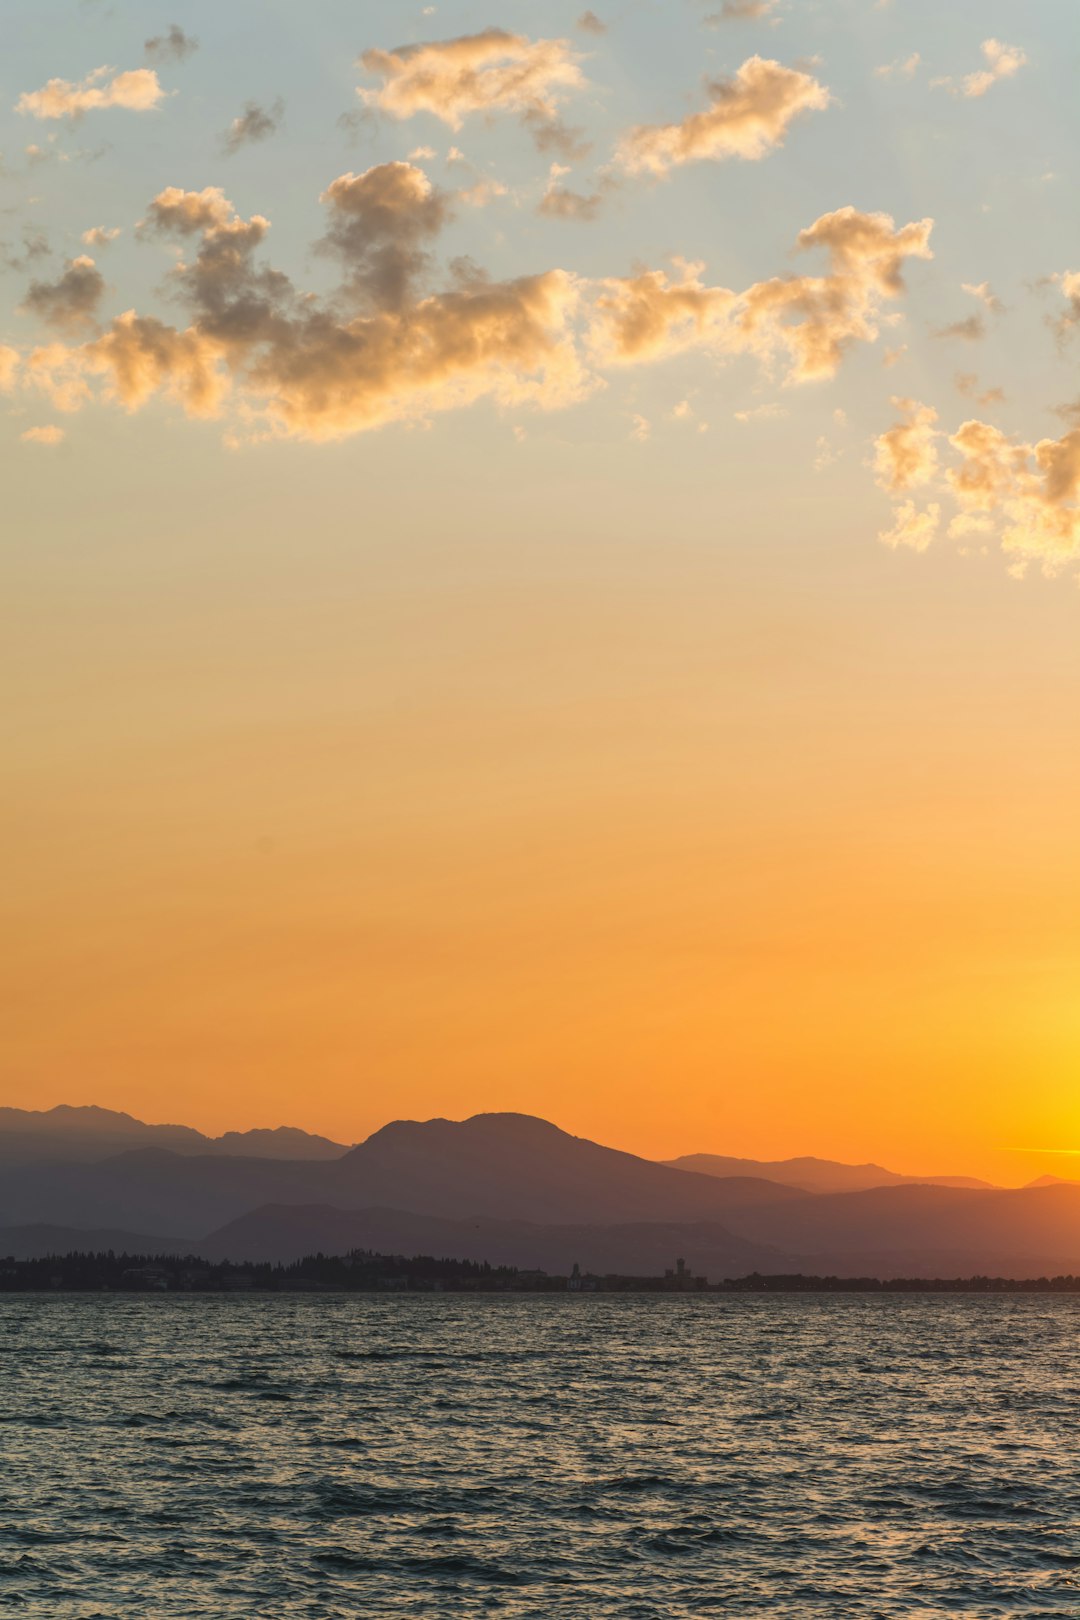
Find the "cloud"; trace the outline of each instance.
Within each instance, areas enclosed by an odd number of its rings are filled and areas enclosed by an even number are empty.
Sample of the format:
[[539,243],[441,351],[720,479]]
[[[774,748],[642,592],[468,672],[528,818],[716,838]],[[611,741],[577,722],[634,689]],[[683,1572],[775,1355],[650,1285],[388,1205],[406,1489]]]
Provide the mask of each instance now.
[[766,402],[766,403],[734,412],[734,419],[744,424],[761,420],[773,420],[786,417],[788,412],[786,407],[776,402]]
[[921,54],[917,51],[911,53],[906,57],[898,58],[887,64],[875,68],[875,76],[882,78],[888,78],[893,76],[912,77],[921,63]]
[[560,177],[568,171],[556,163],[551,169],[547,186],[538,206],[538,213],[548,217],[581,222],[593,221],[601,211],[605,199],[604,192],[611,186],[602,187],[589,194],[581,193],[562,185]]
[[[976,534],[996,536],[1004,550],[1022,561],[1039,560],[1049,573],[1080,560],[1080,428],[1073,428],[1058,438],[1026,442],[974,417],[964,422],[952,434],[933,432],[945,451],[931,466],[914,455],[914,473],[887,486],[902,490],[912,483],[931,484],[934,494],[953,502],[954,512],[948,527],[950,537],[961,538]],[[910,501],[893,510],[896,543],[915,543],[903,534],[917,537],[926,531]],[[930,407],[903,401],[909,423],[933,423],[937,417]],[[891,461],[886,451],[883,464],[887,472]],[[875,442],[880,447],[888,434]]]
[[980,341],[985,337],[987,328],[984,317],[978,312],[932,331],[931,336],[940,339],[956,338],[966,341]]
[[938,533],[941,516],[941,509],[939,503],[931,503],[920,512],[912,501],[906,501],[893,509],[893,526],[878,535],[881,542],[895,549],[905,547],[920,552],[925,551]]
[[122,234],[121,227],[108,228],[96,226],[83,231],[81,239],[85,245],[101,248],[107,246]]
[[963,291],[983,304],[988,311],[994,314],[1003,314],[1004,307],[999,298],[995,295],[988,282],[985,281],[977,284],[963,283],[961,285]]
[[620,142],[615,160],[630,173],[663,176],[674,166],[706,159],[718,161],[733,157],[756,161],[781,144],[793,119],[808,111],[825,109],[830,103],[829,91],[809,74],[754,55],[731,78],[706,82],[711,105],[704,112],[694,113],[681,122],[665,125],[639,125],[629,131]]
[[54,424],[29,428],[20,434],[20,442],[50,447],[56,446],[62,442],[65,436],[64,429]]
[[20,364],[20,356],[17,350],[9,346],[0,344],[0,392],[10,392],[14,385]]
[[[177,265],[171,276],[175,293],[190,307],[189,325],[181,329],[130,309],[99,336],[74,348],[56,343],[34,351],[26,361],[28,380],[63,410],[78,410],[98,393],[134,411],[159,395],[174,399],[192,416],[215,416],[231,396],[237,420],[251,437],[280,436],[328,440],[488,399],[506,405],[565,406],[591,387],[573,341],[572,322],[581,296],[577,281],[561,269],[498,283],[465,271],[451,289],[345,317],[332,305],[298,292],[283,273],[256,265],[255,254],[270,225],[261,215],[243,220],[217,187],[195,193],[169,188],[150,204],[141,231],[199,240],[195,259]],[[343,176],[336,192],[328,187],[331,232],[348,229],[350,191],[364,176]],[[350,279],[355,268],[347,239],[331,245],[346,254]],[[378,205],[370,182],[364,204],[373,218]]]
[[930,219],[897,228],[888,214],[865,214],[849,207],[821,217],[797,237],[799,250],[825,249],[830,267],[826,275],[789,275],[755,283],[741,292],[705,285],[700,278],[702,266],[677,261],[678,280],[661,271],[643,270],[633,277],[603,281],[590,336],[593,352],[610,364],[662,358],[695,347],[705,347],[718,355],[753,354],[769,369],[777,359],[786,365],[787,382],[797,383],[834,375],[850,343],[874,341],[878,334],[877,319],[881,302],[903,292],[902,265],[906,257],[929,258]]
[[644,270],[630,278],[608,278],[601,283],[590,335],[591,345],[601,363],[631,363],[667,357],[698,345],[723,344],[738,295],[725,288],[707,286],[699,279],[703,265],[676,261],[680,279],[672,281],[666,272]]
[[576,27],[580,31],[599,36],[607,33],[607,26],[592,10],[586,10],[577,19]]
[[1006,45],[993,37],[983,41],[981,48],[986,64],[985,68],[966,75],[957,83],[951,78],[942,78],[931,81],[935,87],[948,88],[952,93],[967,98],[981,98],[997,81],[1014,76],[1027,61],[1026,53],[1018,47]]
[[24,300],[23,310],[59,331],[72,332],[92,326],[105,289],[105,282],[93,259],[84,254],[69,262],[63,274],[56,282],[33,281]]
[[531,39],[493,26],[477,34],[383,50],[371,47],[359,60],[366,72],[383,80],[379,89],[361,89],[357,92],[365,106],[402,120],[427,111],[456,131],[474,113],[512,112],[527,126],[541,150],[581,151],[580,133],[561,124],[558,108],[565,93],[586,86],[576,55],[567,39]]
[[875,439],[875,471],[878,485],[891,492],[899,492],[931,482],[938,468],[937,431],[934,425],[938,419],[936,410],[908,399],[894,397],[893,404],[904,414],[904,419]]
[[651,436],[651,423],[643,415],[635,414],[632,418],[630,438],[638,442],[644,442]]
[[996,386],[980,391],[978,379],[976,373],[958,372],[954,379],[954,385],[960,393],[967,397],[975,399],[977,403],[984,406],[1003,403],[1005,398],[1003,388]]
[[185,33],[179,25],[171,24],[165,34],[147,39],[144,43],[144,51],[148,61],[159,63],[178,63],[185,60],[198,49],[198,39]]
[[706,23],[713,26],[726,21],[752,21],[767,18],[775,12],[779,0],[725,0],[719,11],[711,14],[705,18]]
[[23,93],[16,105],[16,111],[42,120],[67,118],[75,121],[90,110],[119,108],[135,111],[147,111],[156,108],[166,96],[155,71],[148,69],[137,69],[109,76],[115,70],[104,66],[96,69],[78,84],[55,77],[39,90]]
[[436,236],[450,217],[449,199],[434,187],[422,170],[409,163],[398,161],[372,167],[359,175],[350,172],[337,177],[320,196],[329,213],[329,225],[319,247],[338,256],[344,265],[350,291],[379,308],[400,309],[410,299],[431,258],[424,245]]
[[0,261],[4,268],[20,272],[28,269],[30,265],[47,256],[50,251],[49,240],[43,232],[24,226],[22,233],[21,253],[12,253],[9,249],[7,243],[0,244]]
[[233,119],[228,129],[222,136],[222,145],[227,154],[232,155],[243,147],[264,140],[277,133],[281,126],[285,109],[284,102],[279,96],[268,109],[253,101],[246,102],[243,112]]
[[1053,276],[1049,279],[1059,286],[1062,294],[1066,301],[1067,308],[1055,322],[1055,327],[1060,337],[1065,337],[1074,328],[1080,325],[1080,271],[1067,271]]

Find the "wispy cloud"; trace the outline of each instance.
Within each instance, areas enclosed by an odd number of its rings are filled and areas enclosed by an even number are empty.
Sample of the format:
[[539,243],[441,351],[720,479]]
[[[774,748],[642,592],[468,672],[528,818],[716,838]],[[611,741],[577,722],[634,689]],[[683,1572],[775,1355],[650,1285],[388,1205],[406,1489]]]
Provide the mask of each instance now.
[[628,173],[664,176],[675,166],[707,159],[717,161],[735,157],[747,160],[759,160],[782,143],[792,122],[807,111],[826,109],[830,103],[830,92],[810,74],[758,56],[748,59],[731,78],[707,81],[709,107],[677,123],[635,126],[621,139],[615,159]]
[[140,112],[154,110],[166,96],[154,70],[144,68],[118,73],[107,65],[96,69],[83,80],[77,83],[57,78],[51,79],[40,90],[22,93],[15,110],[41,120],[58,119],[76,120],[92,110],[117,108]]

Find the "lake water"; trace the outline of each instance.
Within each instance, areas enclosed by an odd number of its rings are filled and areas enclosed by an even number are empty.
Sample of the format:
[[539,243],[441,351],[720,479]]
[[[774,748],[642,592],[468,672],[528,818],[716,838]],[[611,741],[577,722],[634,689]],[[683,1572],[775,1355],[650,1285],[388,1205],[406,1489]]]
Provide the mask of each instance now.
[[312,1617],[481,1616],[646,1620],[709,1616],[1080,1616],[1080,1299],[1031,1297],[189,1296],[0,1296],[0,1611],[65,1620]]

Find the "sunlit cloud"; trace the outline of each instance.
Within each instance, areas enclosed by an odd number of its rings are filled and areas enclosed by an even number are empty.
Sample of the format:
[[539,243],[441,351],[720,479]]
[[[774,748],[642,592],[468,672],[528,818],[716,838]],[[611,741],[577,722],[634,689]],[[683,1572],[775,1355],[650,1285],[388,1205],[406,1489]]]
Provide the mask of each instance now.
[[984,68],[968,74],[957,81],[949,77],[932,80],[934,87],[944,87],[965,98],[982,98],[998,81],[1013,77],[1027,62],[1026,53],[1018,47],[1007,45],[993,37],[982,42],[981,50],[986,64]]
[[154,110],[166,96],[154,70],[143,68],[116,74],[112,68],[104,66],[96,69],[78,84],[55,77],[37,91],[22,93],[15,110],[41,120],[58,119],[74,120],[93,110],[117,108],[140,112]]
[[518,116],[542,150],[581,152],[580,132],[566,128],[560,118],[560,106],[567,93],[586,87],[577,54],[566,39],[534,39],[493,27],[476,34],[394,48],[366,50],[359,59],[365,71],[383,81],[378,89],[362,88],[357,92],[365,107],[402,120],[427,112],[457,131],[471,115],[504,112]]
[[628,278],[604,281],[591,332],[592,350],[607,364],[663,358],[698,346],[723,354],[750,353],[767,366],[778,360],[785,366],[788,382],[802,382],[834,375],[849,344],[876,340],[881,303],[903,292],[901,268],[906,257],[929,258],[930,219],[897,228],[889,215],[864,214],[850,207],[823,216],[797,237],[799,250],[824,249],[830,265],[826,275],[789,275],[758,282],[741,291],[706,285],[701,278],[702,266],[679,262],[674,280],[663,270],[646,270]]
[[[935,430],[936,413],[929,407],[903,400],[905,419],[876,440],[880,481],[893,492],[927,484],[954,504],[954,514],[947,532],[956,539],[975,533],[996,535],[1004,550],[1018,560],[1039,560],[1049,572],[1080,558],[1080,427],[1057,438],[1028,442],[1009,436],[1002,429],[978,419],[969,419],[948,435]],[[898,523],[907,522],[906,505],[893,514]],[[942,441],[950,455],[947,461],[938,453]]]
[[20,442],[46,447],[54,447],[60,444],[65,438],[65,433],[62,428],[54,424],[32,427],[20,433]]
[[757,56],[745,61],[732,78],[707,81],[708,108],[677,123],[635,126],[621,139],[615,159],[628,173],[664,176],[675,166],[708,159],[718,161],[734,157],[757,161],[782,144],[792,122],[806,112],[830,106],[830,92],[809,74]]

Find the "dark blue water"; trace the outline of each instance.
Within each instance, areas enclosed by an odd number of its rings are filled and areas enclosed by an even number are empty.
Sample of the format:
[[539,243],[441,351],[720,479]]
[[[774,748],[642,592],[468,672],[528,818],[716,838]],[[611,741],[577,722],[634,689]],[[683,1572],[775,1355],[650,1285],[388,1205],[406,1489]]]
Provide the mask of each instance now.
[[782,1616],[1080,1616],[1080,1299],[1028,1297],[228,1297],[8,1296],[0,1299],[0,1611],[67,1620],[394,1616],[621,1617]]

